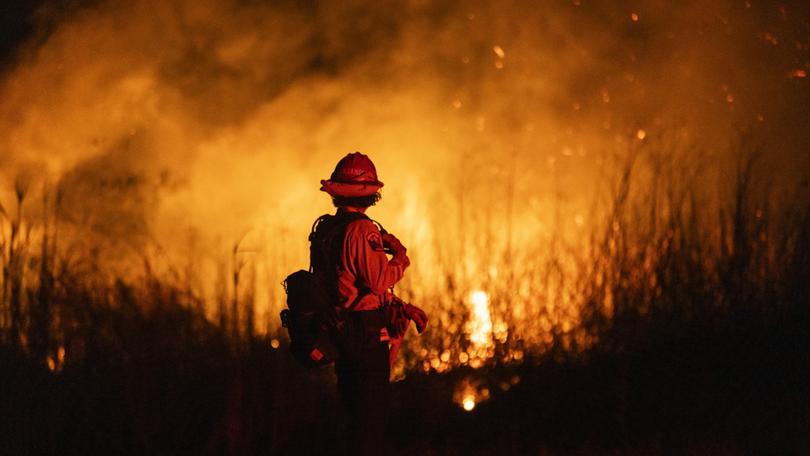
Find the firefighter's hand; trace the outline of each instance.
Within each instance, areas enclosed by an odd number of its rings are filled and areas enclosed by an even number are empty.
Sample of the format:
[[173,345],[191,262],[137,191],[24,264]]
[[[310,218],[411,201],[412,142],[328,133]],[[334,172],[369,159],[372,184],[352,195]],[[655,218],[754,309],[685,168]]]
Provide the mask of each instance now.
[[407,250],[402,244],[397,237],[392,234],[386,232],[381,236],[383,243],[384,247],[391,249],[395,253],[400,253],[404,254]]
[[426,327],[428,322],[428,318],[425,312],[421,309],[411,304],[403,303],[403,311],[408,318],[413,321],[416,326],[417,330],[420,334],[424,331]]

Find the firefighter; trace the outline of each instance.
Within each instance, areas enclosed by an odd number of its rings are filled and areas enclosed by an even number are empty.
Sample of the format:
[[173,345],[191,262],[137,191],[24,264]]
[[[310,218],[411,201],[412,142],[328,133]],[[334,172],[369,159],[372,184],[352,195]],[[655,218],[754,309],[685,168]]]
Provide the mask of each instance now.
[[[396,333],[394,341],[388,333],[385,306],[394,296],[387,291],[401,279],[410,262],[405,246],[391,233],[382,232],[364,213],[380,199],[379,191],[384,185],[378,179],[374,163],[365,155],[355,151],[340,160],[330,178],[321,182],[321,190],[329,194],[336,209],[336,214],[319,223],[313,236],[322,242],[312,242],[313,268],[325,271],[327,278],[332,280],[342,321],[342,330],[337,334],[339,355],[335,365],[339,392],[350,418],[348,441],[350,454],[378,454],[385,446],[384,434],[388,403],[390,367],[393,359],[389,344],[399,345],[402,335]],[[415,306],[403,304],[400,314],[416,323],[420,333],[427,322],[427,316]],[[320,256],[318,250],[328,252]]]

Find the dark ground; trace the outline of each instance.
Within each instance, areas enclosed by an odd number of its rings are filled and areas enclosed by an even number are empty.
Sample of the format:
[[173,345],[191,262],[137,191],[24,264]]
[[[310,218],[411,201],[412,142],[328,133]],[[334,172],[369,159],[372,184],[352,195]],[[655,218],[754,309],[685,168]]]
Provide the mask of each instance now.
[[[727,319],[727,324],[700,327],[638,320],[635,331],[615,334],[611,344],[602,344],[578,356],[559,349],[519,365],[491,366],[476,370],[461,368],[445,374],[412,374],[395,385],[388,437],[396,454],[810,454],[810,356],[810,320],[806,309],[762,318]],[[170,308],[122,320],[114,311],[107,321],[117,334],[98,331],[96,341],[83,342],[84,359],[68,363],[56,374],[21,352],[4,344],[0,357],[0,434],[3,454],[331,454],[341,451],[343,418],[330,369],[307,370],[296,365],[283,346],[276,351],[259,338],[236,353],[228,348],[221,333],[189,312]],[[492,397],[467,413],[451,400],[455,386],[464,378],[474,379],[492,390]],[[516,376],[521,381],[505,392],[497,385]]]

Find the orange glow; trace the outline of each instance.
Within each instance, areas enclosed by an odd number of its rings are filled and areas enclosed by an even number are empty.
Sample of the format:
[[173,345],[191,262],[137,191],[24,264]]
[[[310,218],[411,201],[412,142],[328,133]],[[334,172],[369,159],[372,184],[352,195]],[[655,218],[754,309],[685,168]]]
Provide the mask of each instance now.
[[808,75],[807,74],[806,70],[802,69],[795,69],[788,73],[788,77],[791,78],[804,78]]
[[66,357],[66,351],[64,347],[60,346],[57,350],[55,356],[51,355],[46,356],[46,364],[48,368],[51,372],[57,372],[61,371],[64,366]]
[[[356,149],[372,156],[384,185],[381,202],[368,211],[407,246],[412,265],[395,291],[426,310],[432,321],[425,335],[407,338],[395,371],[443,372],[461,365],[476,368],[496,362],[521,362],[565,339],[583,348],[594,340],[576,333],[589,283],[607,288],[590,303],[609,312],[622,305],[610,288],[614,271],[597,271],[596,250],[604,246],[607,259],[631,239],[638,221],[612,216],[609,196],[626,156],[639,153],[626,205],[667,196],[648,192],[652,161],[694,163],[690,150],[718,150],[711,163],[726,165],[723,149],[743,118],[768,126],[783,115],[769,100],[800,100],[785,90],[806,90],[804,54],[794,49],[790,27],[748,22],[751,11],[728,12],[735,39],[708,29],[705,9],[672,6],[678,14],[657,13],[655,8],[616,6],[610,14],[579,0],[553,7],[525,2],[495,2],[490,10],[452,3],[445,8],[412,8],[405,23],[368,20],[372,40],[346,24],[364,4],[293,2],[282,8],[271,2],[103,0],[87,14],[67,14],[19,54],[0,78],[0,199],[0,245],[9,252],[17,177],[31,182],[18,232],[31,234],[26,252],[40,252],[46,217],[58,221],[55,261],[81,265],[100,283],[140,284],[155,277],[194,295],[207,319],[217,323],[220,297],[238,303],[234,318],[245,335],[249,304],[255,330],[276,350],[287,341],[277,318],[286,298],[280,283],[289,272],[308,265],[307,235],[315,217],[335,210],[319,186],[341,156]],[[750,47],[773,53],[769,80],[738,55]],[[50,371],[59,372],[67,357],[64,348],[38,355]],[[641,267],[625,280],[650,283],[649,271]],[[37,281],[36,271],[27,271],[26,280]]]
[[464,410],[468,411],[472,411],[476,405],[475,401],[475,397],[472,395],[468,395],[464,397],[462,404]]
[[489,297],[486,292],[479,290],[475,290],[470,295],[469,299],[472,306],[471,318],[468,325],[468,329],[470,336],[470,340],[475,348],[479,350],[488,347],[492,342],[492,323],[489,308]]
[[490,391],[486,386],[481,386],[478,382],[469,377],[467,377],[460,381],[456,386],[453,396],[454,402],[460,406],[464,410],[470,412],[480,403],[489,399],[490,397]]

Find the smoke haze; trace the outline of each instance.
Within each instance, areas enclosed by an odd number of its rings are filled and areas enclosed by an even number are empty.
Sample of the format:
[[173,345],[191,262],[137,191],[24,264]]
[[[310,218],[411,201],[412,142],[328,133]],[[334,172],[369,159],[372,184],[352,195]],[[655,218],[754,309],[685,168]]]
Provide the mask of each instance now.
[[732,177],[736,138],[741,136],[767,150],[766,169],[781,182],[795,182],[808,177],[810,36],[807,6],[800,2],[672,2],[649,0],[618,5],[607,1],[478,2],[444,1],[156,1],[98,1],[41,15],[52,25],[21,45],[7,65],[0,91],[0,202],[13,208],[14,180],[25,179],[35,191],[61,192],[60,222],[72,238],[63,242],[97,247],[98,260],[124,274],[146,254],[168,269],[190,268],[210,295],[215,276],[238,242],[237,260],[253,264],[258,305],[272,317],[276,313],[284,274],[307,264],[306,234],[317,215],[333,210],[318,185],[343,155],[356,150],[370,154],[385,185],[382,202],[370,214],[401,237],[416,261],[405,287],[445,287],[447,279],[434,277],[439,264],[459,283],[476,282],[475,273],[495,276],[488,259],[528,242],[549,242],[558,235],[575,244],[597,219],[603,180],[620,162],[622,151],[653,144],[673,161],[705,164],[713,175]]

